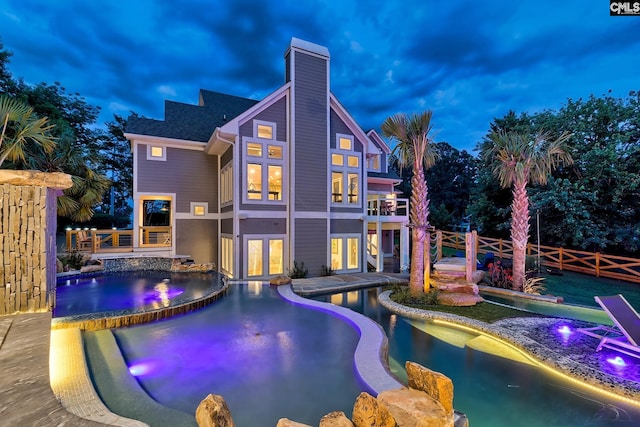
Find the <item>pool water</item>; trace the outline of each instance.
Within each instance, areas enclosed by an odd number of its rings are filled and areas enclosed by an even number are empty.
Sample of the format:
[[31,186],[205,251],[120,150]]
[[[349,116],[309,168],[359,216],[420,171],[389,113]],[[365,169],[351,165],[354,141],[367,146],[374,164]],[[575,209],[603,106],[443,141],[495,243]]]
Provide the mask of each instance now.
[[132,271],[128,272],[102,274],[93,276],[76,276],[57,279],[56,296],[56,302],[53,312],[53,317],[60,317],[102,312],[126,310],[149,310],[165,307],[180,301],[196,299],[204,296],[206,291],[216,287],[223,287],[217,275],[196,273],[172,273],[164,271]]
[[[190,314],[152,323],[113,331],[130,371],[137,375],[137,380],[151,397],[163,405],[193,415],[200,401],[210,393],[222,395],[227,403],[237,427],[274,426],[281,417],[317,426],[321,416],[339,409],[350,415],[356,398],[365,388],[355,377],[353,356],[359,337],[349,323],[325,312],[306,308],[288,302],[281,297],[275,288],[257,283],[232,284],[224,297],[207,307]],[[101,396],[108,405],[110,396]]]
[[529,364],[518,362],[483,351],[473,349],[471,343],[477,335],[445,326],[434,326],[432,322],[408,319],[390,312],[377,303],[378,288],[354,292],[317,298],[344,306],[366,315],[382,325],[389,339],[389,363],[392,371],[399,377],[405,377],[404,364],[409,360],[443,373],[453,380],[454,388],[454,408],[466,413],[473,427],[504,427],[635,426],[640,425],[640,409],[617,401],[608,400],[571,385]]

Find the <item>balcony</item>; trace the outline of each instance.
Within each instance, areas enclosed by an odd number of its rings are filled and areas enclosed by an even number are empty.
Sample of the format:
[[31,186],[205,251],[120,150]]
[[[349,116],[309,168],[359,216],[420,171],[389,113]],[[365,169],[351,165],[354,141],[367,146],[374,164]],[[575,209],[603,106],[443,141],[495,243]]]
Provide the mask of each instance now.
[[367,213],[369,221],[394,222],[403,222],[408,220],[409,210],[409,201],[408,199],[383,196],[369,196],[367,202]]
[[[68,229],[66,232],[66,250],[84,252],[93,254],[102,253],[122,253],[134,251],[133,238],[133,230],[101,229],[74,229],[76,230]],[[140,242],[137,248],[172,248],[172,228],[169,226],[146,226],[144,227],[139,227]]]

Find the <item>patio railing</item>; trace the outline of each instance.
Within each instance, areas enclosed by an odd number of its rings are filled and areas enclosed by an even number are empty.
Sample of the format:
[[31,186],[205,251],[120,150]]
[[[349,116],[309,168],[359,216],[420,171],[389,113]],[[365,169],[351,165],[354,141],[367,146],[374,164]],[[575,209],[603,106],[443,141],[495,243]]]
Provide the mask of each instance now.
[[[122,252],[132,252],[134,247],[133,242],[133,230],[105,229],[68,229],[66,232],[66,250],[71,251],[75,250],[80,252],[97,253]],[[148,226],[139,228],[141,241],[139,247],[155,248],[172,247],[172,228],[169,226]]]
[[387,217],[391,216],[408,217],[409,212],[408,207],[408,199],[404,198],[397,198],[381,196],[378,197],[374,196],[369,196],[367,202],[367,216],[380,216]]

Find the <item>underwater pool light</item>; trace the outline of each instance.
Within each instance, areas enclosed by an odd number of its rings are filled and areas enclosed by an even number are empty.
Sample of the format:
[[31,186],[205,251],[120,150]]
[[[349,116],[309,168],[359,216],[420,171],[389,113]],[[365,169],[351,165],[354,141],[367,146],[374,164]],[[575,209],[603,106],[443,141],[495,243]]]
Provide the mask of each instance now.
[[608,362],[617,367],[622,367],[626,366],[625,360],[621,358],[623,357],[617,356],[614,358],[608,358],[607,361]]
[[566,325],[564,325],[558,329],[558,332],[562,334],[563,336],[567,336],[573,333],[573,331]]

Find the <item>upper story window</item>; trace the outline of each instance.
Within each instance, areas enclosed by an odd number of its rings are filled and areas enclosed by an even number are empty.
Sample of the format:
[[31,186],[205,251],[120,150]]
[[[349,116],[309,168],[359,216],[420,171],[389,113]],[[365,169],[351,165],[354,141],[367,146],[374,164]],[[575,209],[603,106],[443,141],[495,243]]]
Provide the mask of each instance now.
[[243,165],[246,186],[243,192],[243,202],[263,201],[284,203],[284,193],[286,177],[284,165],[286,153],[286,146],[285,142],[274,140],[276,123],[254,121],[254,138],[243,138],[244,146]]
[[221,168],[220,189],[220,200],[221,206],[230,205],[233,201],[233,171],[232,164],[231,162]]
[[276,133],[276,124],[274,123],[254,120],[254,137],[262,139],[267,139],[274,140]]
[[351,205],[355,206],[361,204],[361,165],[362,153],[354,151],[354,141],[353,136],[337,134],[336,149],[331,149],[331,203],[334,205]]
[[147,144],[147,160],[166,161],[166,148],[162,146],[154,145],[149,144],[148,146]]
[[373,171],[380,172],[381,170],[380,166],[381,162],[381,158],[380,154],[378,154],[368,157],[367,162],[367,164],[368,170]]

